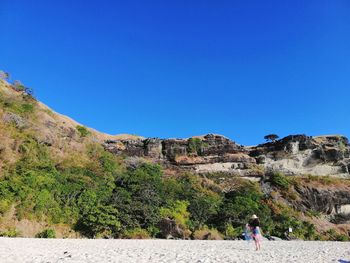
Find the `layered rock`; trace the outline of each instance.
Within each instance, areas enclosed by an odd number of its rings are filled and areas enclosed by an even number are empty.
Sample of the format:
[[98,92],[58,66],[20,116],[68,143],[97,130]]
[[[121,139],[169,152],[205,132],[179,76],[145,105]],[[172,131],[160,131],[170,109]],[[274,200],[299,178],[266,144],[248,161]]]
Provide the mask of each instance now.
[[321,187],[319,186],[315,187],[311,187],[310,185],[306,187],[304,186],[299,186],[295,189],[302,198],[298,202],[298,210],[303,211],[311,210],[315,211],[332,216],[341,214],[350,216],[350,188],[345,186],[335,187]]
[[148,158],[152,159],[160,163],[170,169],[188,170],[201,173],[214,172],[221,172],[236,173],[243,176],[252,172],[248,169],[253,165],[257,165],[255,158],[249,156],[249,151],[242,146],[221,135],[208,134],[204,136],[187,139],[164,139],[152,138],[136,140],[109,140],[104,143],[104,148],[115,154],[128,156]]
[[314,137],[303,135],[291,135],[277,141],[259,145],[251,148],[250,155],[256,159],[258,164],[263,164],[267,171],[273,172],[276,171],[285,173],[287,175],[295,175],[308,174],[321,176],[326,175],[342,177],[349,177],[350,153],[350,149],[348,139],[342,136],[322,136]]
[[104,143],[104,148],[113,153],[119,155],[148,158],[160,163],[170,169],[188,170],[199,173],[205,173],[222,172],[245,177],[260,177],[269,172],[282,172],[288,175],[300,175],[304,174],[319,175],[326,175],[342,177],[350,177],[349,173],[350,169],[350,149],[348,139],[342,136],[324,136],[314,137],[303,135],[291,135],[277,141],[267,143],[252,147],[244,147],[221,135],[209,134],[208,135],[186,139],[163,139],[153,138],[130,140],[109,140]]
[[[274,198],[278,200],[283,200],[284,203],[293,207],[298,211],[304,212],[308,212],[312,211],[317,214],[323,215],[323,219],[335,224],[350,224],[350,184],[343,181],[340,183],[335,179],[323,182],[318,182],[317,179],[315,181],[309,180],[303,181],[303,183],[293,184],[288,191],[288,194],[285,193],[281,195],[281,193],[277,194],[279,189],[274,188],[269,191],[270,195],[274,191],[273,199]],[[262,183],[266,185],[266,182]]]

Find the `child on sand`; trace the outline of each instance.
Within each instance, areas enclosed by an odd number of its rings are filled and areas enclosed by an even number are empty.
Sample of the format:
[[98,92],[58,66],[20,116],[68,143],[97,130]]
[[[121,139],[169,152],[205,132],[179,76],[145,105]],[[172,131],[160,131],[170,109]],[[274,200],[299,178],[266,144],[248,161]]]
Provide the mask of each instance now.
[[260,228],[260,222],[257,216],[254,214],[251,219],[250,223],[249,224],[251,228],[252,232],[252,237],[255,243],[256,250],[260,250],[261,248],[261,240],[262,238]]

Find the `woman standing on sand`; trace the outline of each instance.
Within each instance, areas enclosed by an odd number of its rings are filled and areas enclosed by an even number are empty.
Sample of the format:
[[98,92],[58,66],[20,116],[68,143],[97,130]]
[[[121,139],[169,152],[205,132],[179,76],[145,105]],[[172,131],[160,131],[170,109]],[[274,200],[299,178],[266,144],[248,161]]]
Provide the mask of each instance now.
[[262,239],[260,227],[260,222],[258,217],[254,214],[251,219],[250,223],[249,224],[252,230],[252,236],[255,243],[256,250],[260,250],[261,248],[261,239]]

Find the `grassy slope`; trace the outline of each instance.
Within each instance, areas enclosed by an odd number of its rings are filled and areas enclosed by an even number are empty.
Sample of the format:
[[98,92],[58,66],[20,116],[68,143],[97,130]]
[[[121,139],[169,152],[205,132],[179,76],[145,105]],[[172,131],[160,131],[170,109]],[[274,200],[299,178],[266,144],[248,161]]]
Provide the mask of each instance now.
[[[66,116],[57,113],[42,103],[22,94],[24,93],[15,91],[9,84],[4,81],[0,80],[0,149],[2,149],[0,156],[1,163],[0,170],[4,164],[13,163],[18,157],[18,147],[24,139],[22,134],[30,134],[39,141],[51,145],[50,149],[52,154],[59,163],[73,155],[80,155],[85,153],[85,147],[88,143],[95,142],[101,142],[108,139],[125,139],[130,138],[132,139],[140,137],[126,134],[114,135],[114,136],[102,133],[88,127],[89,135],[83,138],[77,128],[82,125]],[[19,129],[15,127],[14,123],[4,120],[7,113],[12,113],[19,117],[25,123],[25,127]]]

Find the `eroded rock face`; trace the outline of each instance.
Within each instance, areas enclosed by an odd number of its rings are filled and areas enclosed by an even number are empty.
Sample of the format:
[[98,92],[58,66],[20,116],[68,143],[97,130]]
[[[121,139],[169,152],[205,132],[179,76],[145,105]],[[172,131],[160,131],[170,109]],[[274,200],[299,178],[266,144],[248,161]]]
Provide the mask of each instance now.
[[296,190],[302,198],[300,201],[300,206],[298,207],[301,211],[312,210],[325,214],[331,215],[338,214],[350,214],[350,210],[348,208],[350,205],[350,189],[321,188],[311,187],[297,187]]
[[224,155],[244,152],[244,148],[225,137],[218,135],[209,134],[202,137],[186,139],[165,139],[151,138],[135,140],[109,140],[104,143],[104,147],[108,150],[116,154],[124,154],[130,156],[147,157],[157,159],[163,159],[169,162],[177,163],[177,158],[182,156],[195,157],[199,157],[203,158],[208,157],[216,157]]
[[207,172],[221,172],[236,173],[241,175],[247,172],[252,173],[248,170],[251,166],[256,164],[255,158],[249,156],[249,151],[242,146],[221,135],[208,134],[204,136],[187,139],[166,139],[162,140],[157,138],[152,138],[136,140],[109,140],[104,143],[104,148],[115,154],[120,155],[143,157],[152,159],[170,168],[204,173]]
[[350,169],[350,149],[348,139],[342,136],[326,136],[314,137],[303,135],[294,135],[288,136],[280,140],[251,147],[244,147],[221,135],[209,134],[204,136],[187,139],[163,139],[153,138],[134,140],[109,140],[104,143],[104,148],[117,155],[134,156],[148,158],[162,164],[166,167],[181,170],[188,170],[199,173],[205,173],[222,172],[245,177],[260,177],[269,172],[282,172],[288,175],[300,175],[304,174],[319,175],[326,175],[342,177],[350,177],[349,173]]
[[258,164],[263,164],[267,171],[273,172],[275,171],[282,172],[288,175],[296,175],[307,174],[323,176],[324,175],[328,175],[342,177],[349,177],[350,149],[348,139],[342,136],[324,136],[314,137],[303,135],[291,135],[277,141],[259,145],[251,148],[250,155],[256,159]]
[[323,214],[328,215],[328,219],[333,223],[338,224],[350,223],[350,189],[348,186],[344,185],[328,187],[321,186],[314,186],[310,185],[306,186],[301,185],[295,188],[295,189],[298,194],[301,197],[293,203],[293,206],[300,211],[308,211],[312,210]]

